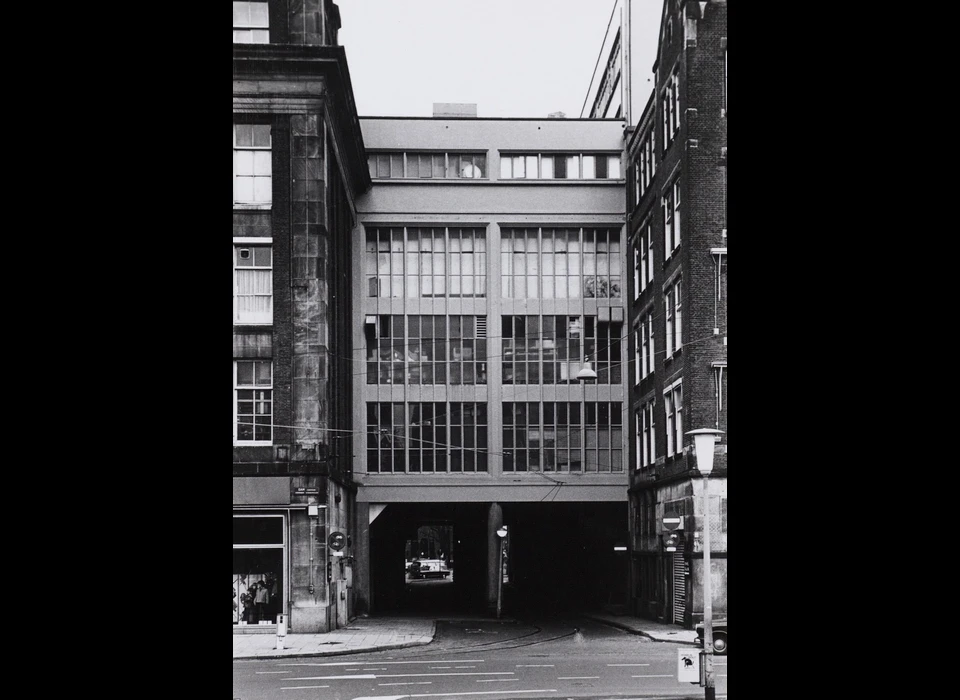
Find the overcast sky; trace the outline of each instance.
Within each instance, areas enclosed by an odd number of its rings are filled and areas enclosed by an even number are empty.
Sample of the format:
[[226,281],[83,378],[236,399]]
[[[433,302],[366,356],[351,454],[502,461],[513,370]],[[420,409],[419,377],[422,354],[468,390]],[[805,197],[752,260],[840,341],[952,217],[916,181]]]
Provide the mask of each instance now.
[[[616,0],[337,0],[343,22],[338,42],[345,47],[358,113],[362,116],[431,116],[434,102],[477,103],[479,117],[546,117],[550,112],[563,111],[567,117],[579,117]],[[633,0],[635,72],[635,89],[643,93],[642,106],[652,84],[647,82],[655,56],[662,0]]]

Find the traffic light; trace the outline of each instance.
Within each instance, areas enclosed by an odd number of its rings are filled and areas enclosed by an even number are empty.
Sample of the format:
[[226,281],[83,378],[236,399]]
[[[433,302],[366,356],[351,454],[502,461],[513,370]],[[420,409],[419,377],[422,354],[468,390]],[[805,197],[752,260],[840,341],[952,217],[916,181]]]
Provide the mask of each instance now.
[[665,551],[670,552],[678,551],[676,550],[680,545],[680,541],[681,533],[677,531],[673,531],[668,533],[663,534],[663,543]]

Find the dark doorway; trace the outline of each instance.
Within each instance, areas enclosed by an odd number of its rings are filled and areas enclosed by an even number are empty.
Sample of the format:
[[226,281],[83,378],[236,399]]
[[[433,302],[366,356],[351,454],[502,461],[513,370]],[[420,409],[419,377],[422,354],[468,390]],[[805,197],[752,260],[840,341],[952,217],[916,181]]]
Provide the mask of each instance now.
[[374,606],[372,612],[383,614],[416,614],[453,615],[474,614],[484,611],[486,588],[486,508],[483,504],[390,504],[371,525],[371,568]]
[[559,503],[523,504],[503,504],[504,522],[508,524],[510,533],[509,582],[504,584],[504,609],[514,617],[529,614],[554,614],[624,608],[627,598],[628,574],[626,553],[614,548],[625,543],[628,534],[626,503]]

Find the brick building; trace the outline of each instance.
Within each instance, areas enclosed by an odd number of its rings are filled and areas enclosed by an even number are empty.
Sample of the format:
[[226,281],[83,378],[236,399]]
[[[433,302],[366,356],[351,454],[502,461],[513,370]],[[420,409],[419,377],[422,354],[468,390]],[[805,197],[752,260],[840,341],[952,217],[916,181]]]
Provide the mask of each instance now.
[[[284,612],[291,632],[325,631],[343,625],[353,613],[350,592],[352,570],[351,540],[356,488],[352,480],[349,446],[351,423],[351,233],[356,217],[355,198],[369,187],[370,181],[344,50],[336,44],[340,12],[331,0],[270,0],[266,2],[234,2],[233,79],[233,557],[234,624],[237,631],[253,631],[259,619],[272,623]],[[251,616],[249,597],[263,581],[271,599]],[[330,534],[342,532],[345,548],[330,547]]]
[[[630,414],[633,438],[630,450],[631,608],[637,614],[689,627],[703,617],[703,479],[697,471],[692,439],[683,433],[700,427],[726,431],[726,279],[726,0],[704,2],[664,1],[653,91],[635,125],[628,128],[627,157],[629,179],[627,197],[628,256],[631,273],[627,283],[631,357]],[[726,527],[727,441],[725,433],[716,446],[715,468],[710,480],[713,610],[720,617],[726,612]],[[676,552],[665,551],[662,518],[671,511],[683,519]]]

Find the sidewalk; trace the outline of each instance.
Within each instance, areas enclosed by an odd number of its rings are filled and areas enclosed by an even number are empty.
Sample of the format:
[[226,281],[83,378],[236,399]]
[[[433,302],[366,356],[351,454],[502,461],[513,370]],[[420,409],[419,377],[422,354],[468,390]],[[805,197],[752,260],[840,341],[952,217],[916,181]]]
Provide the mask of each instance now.
[[435,620],[419,618],[371,617],[354,619],[345,627],[330,632],[318,634],[287,634],[283,639],[283,650],[276,649],[278,638],[275,634],[233,634],[233,658],[271,658],[305,656],[329,656],[407,647],[428,644],[432,641],[436,630]]
[[[323,634],[287,634],[283,639],[283,649],[277,649],[277,634],[233,634],[233,659],[250,658],[262,659],[304,656],[332,656],[424,645],[432,642],[436,631],[436,621],[431,618],[399,617],[354,618],[346,627]],[[658,641],[693,644],[696,639],[696,632],[631,616],[605,613],[594,613],[583,616]]]
[[694,645],[697,639],[697,634],[695,630],[687,630],[675,625],[670,625],[627,615],[617,615],[609,613],[590,613],[583,616],[616,627],[635,634],[645,636],[656,641],[689,644]]

